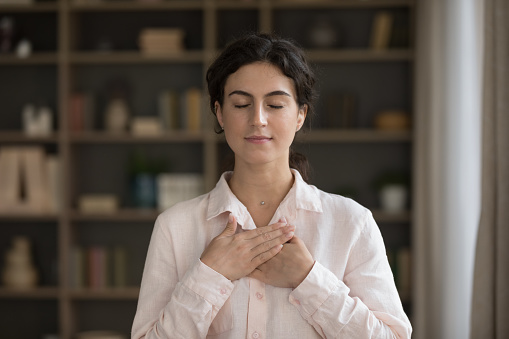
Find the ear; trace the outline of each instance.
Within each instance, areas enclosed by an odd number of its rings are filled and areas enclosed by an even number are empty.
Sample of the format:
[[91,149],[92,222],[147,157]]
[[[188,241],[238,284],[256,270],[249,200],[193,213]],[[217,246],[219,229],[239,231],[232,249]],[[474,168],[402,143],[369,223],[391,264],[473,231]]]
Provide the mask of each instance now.
[[308,105],[307,104],[303,104],[299,109],[298,114],[297,125],[296,132],[300,130],[302,127],[304,123],[307,116],[308,109]]
[[224,129],[223,117],[222,113],[221,106],[217,100],[214,104],[215,114],[218,122],[222,129],[223,127]]

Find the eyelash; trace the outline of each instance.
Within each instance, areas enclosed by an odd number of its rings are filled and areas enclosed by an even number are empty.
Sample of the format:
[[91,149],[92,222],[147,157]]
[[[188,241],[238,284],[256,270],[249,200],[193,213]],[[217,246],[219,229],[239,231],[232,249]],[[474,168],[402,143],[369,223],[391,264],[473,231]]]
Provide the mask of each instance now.
[[[267,105],[271,108],[276,109],[282,109],[283,107],[284,106],[276,105]],[[250,105],[248,104],[244,105],[235,105],[235,108],[239,109],[246,108]]]

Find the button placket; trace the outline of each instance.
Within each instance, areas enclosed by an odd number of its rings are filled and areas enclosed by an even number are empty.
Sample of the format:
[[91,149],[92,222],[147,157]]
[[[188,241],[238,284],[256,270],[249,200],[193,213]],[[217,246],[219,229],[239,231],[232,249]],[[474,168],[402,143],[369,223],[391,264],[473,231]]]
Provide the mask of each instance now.
[[265,284],[255,279],[250,278],[249,289],[250,289],[250,293],[248,311],[248,336],[254,339],[266,338],[267,307],[265,295]]

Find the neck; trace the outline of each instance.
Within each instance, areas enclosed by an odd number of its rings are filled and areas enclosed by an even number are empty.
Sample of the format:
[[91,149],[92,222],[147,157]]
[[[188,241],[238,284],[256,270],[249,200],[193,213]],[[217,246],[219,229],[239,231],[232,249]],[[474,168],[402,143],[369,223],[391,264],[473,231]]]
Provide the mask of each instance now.
[[279,205],[293,185],[294,180],[293,175],[288,165],[286,166],[274,166],[266,165],[255,167],[250,166],[248,167],[236,164],[233,174],[229,182],[230,189],[244,205],[250,209],[250,207],[261,206],[267,208]]

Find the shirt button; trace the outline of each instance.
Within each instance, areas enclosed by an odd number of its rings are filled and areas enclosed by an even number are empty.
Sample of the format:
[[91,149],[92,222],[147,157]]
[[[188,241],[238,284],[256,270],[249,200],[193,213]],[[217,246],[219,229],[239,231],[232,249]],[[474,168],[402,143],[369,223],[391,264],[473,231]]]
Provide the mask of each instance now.
[[256,295],[257,298],[261,300],[263,298],[263,294],[259,292],[257,292]]
[[222,295],[226,294],[227,290],[226,292],[226,289],[222,288],[221,287],[220,292]]
[[298,305],[300,305],[300,301],[297,299],[295,299],[295,303]]
[[252,338],[256,339],[260,337],[259,333],[258,332],[254,332],[252,335]]

